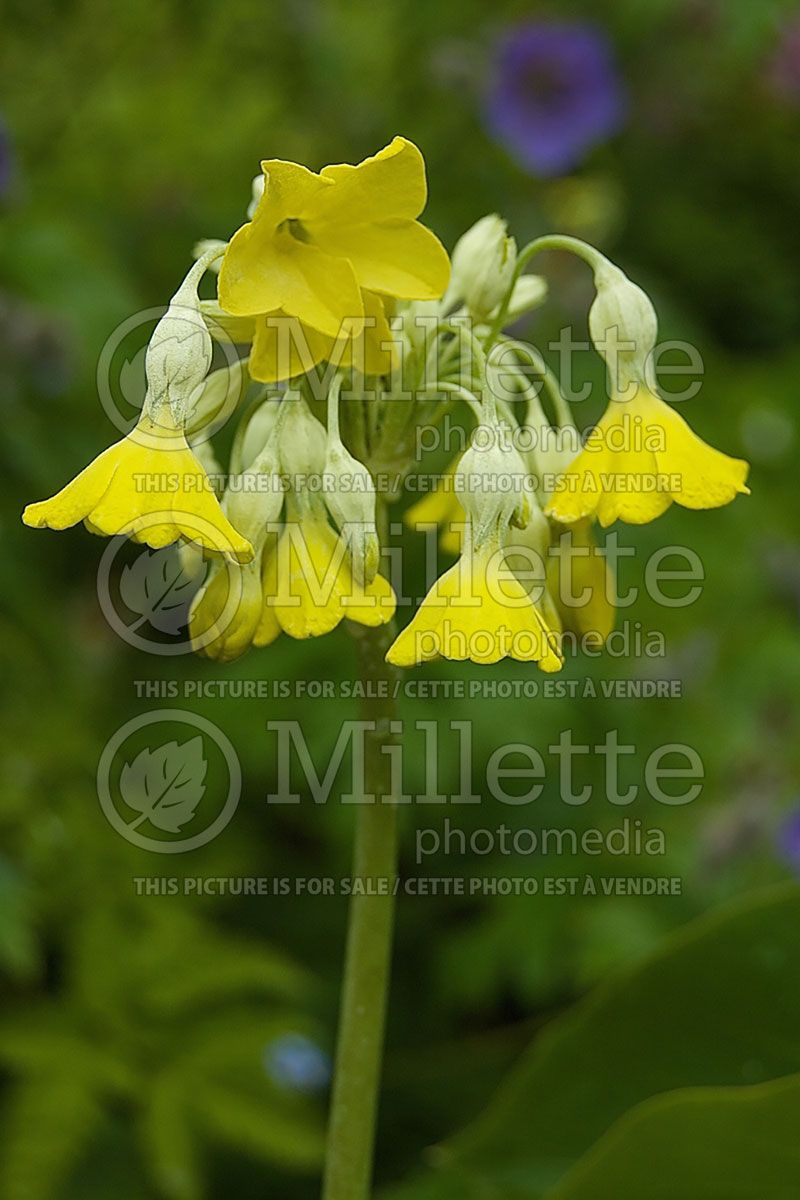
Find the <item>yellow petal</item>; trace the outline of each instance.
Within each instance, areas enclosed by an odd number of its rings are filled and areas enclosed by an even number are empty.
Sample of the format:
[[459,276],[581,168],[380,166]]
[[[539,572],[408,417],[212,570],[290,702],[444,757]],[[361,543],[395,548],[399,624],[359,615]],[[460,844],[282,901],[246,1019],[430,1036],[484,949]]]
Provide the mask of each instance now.
[[391,219],[365,224],[332,224],[323,229],[313,226],[315,240],[332,256],[339,256],[348,260],[361,287],[402,299],[437,299],[443,295],[449,282],[450,268],[447,252],[433,233],[418,222],[404,219]]
[[519,581],[507,570],[502,570],[502,555],[490,552],[465,556],[434,584],[411,622],[391,646],[386,660],[398,666],[407,666],[441,657],[461,661],[467,659],[480,664],[494,663],[507,656],[523,661],[536,661],[544,671],[558,671],[562,665],[555,636]]
[[350,575],[351,585],[342,599],[343,615],[348,619],[364,626],[375,627],[388,623],[392,618],[396,610],[396,599],[390,583],[380,575],[376,575],[371,583],[364,587],[359,586]]
[[279,311],[255,318],[255,333],[249,363],[251,377],[259,382],[272,383],[295,377],[311,370],[320,362],[329,358],[335,340],[304,325],[298,320]]
[[749,494],[746,482],[749,467],[746,461],[730,457],[710,446],[695,434],[681,415],[657,397],[650,397],[658,406],[657,412],[665,434],[665,450],[656,454],[660,471],[681,476],[681,486],[672,492],[672,498],[681,505],[693,509],[709,509],[728,504],[738,493]]
[[289,635],[298,639],[320,636],[332,631],[344,616],[341,601],[347,586],[344,545],[326,522],[319,520],[301,524],[297,522],[287,523],[279,542],[277,554],[277,584],[274,609],[280,627]]
[[379,152],[356,165],[343,164],[324,167],[320,175],[335,182],[337,188],[315,195],[306,209],[307,219],[312,226],[316,222],[366,223],[389,218],[415,219],[423,210],[427,197],[424,159],[418,148],[407,139],[398,136]]
[[34,528],[66,529],[86,517],[97,504],[108,487],[117,468],[119,442],[104,451],[59,492],[48,500],[33,503],[26,506],[22,518],[25,524]]
[[225,562],[214,569],[210,580],[195,597],[190,613],[189,626],[194,651],[218,662],[230,662],[242,656],[254,642],[262,610],[261,565],[257,561],[242,567],[232,562]]
[[144,416],[132,432],[104,452],[74,480],[51,499],[28,507],[22,517],[29,526],[62,529],[83,519],[92,531],[107,536],[122,534],[155,548],[162,548],[183,536],[211,551],[246,562],[253,558],[253,549],[224,516],[204,470],[178,431],[163,429]]
[[578,522],[559,536],[555,548],[559,551],[548,558],[547,576],[549,593],[553,595],[556,605],[565,625],[579,634],[594,634],[602,645],[614,628],[616,613],[612,599],[615,593],[613,573],[606,558],[598,552],[590,521],[584,520]]
[[266,240],[252,225],[243,227],[232,239],[225,257],[219,280],[219,299],[223,308],[234,315],[260,314],[280,309],[323,333],[336,337],[347,322],[363,319],[363,303],[352,265],[343,257],[336,257],[315,245],[299,240],[284,228]]

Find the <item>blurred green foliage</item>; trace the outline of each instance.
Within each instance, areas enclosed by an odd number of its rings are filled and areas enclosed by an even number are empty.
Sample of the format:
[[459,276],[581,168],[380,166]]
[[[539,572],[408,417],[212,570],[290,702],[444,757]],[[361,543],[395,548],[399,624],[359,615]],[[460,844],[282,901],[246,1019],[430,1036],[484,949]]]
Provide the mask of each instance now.
[[[700,800],[672,811],[638,800],[630,814],[667,831],[668,854],[657,869],[684,879],[681,897],[410,897],[401,903],[379,1158],[380,1183],[416,1173],[424,1150],[477,1117],[507,1069],[539,1028],[594,983],[655,953],[649,974],[628,976],[622,987],[653,985],[664,1047],[695,1044],[704,1067],[638,1086],[632,1034],[593,1079],[601,1091],[616,1070],[624,1099],[595,1122],[577,1120],[563,1083],[605,1042],[608,1000],[571,1021],[585,1021],[585,1045],[546,1079],[540,1059],[566,1025],[515,1069],[531,1075],[513,1100],[525,1141],[533,1104],[547,1108],[561,1095],[564,1124],[577,1141],[564,1153],[563,1169],[603,1134],[594,1162],[602,1176],[567,1175],[559,1198],[643,1195],[632,1165],[623,1188],[618,1162],[638,1163],[660,1137],[682,1138],[687,1120],[737,1143],[739,1123],[795,1112],[796,1088],[651,1100],[623,1125],[607,1129],[625,1110],[672,1088],[753,1084],[797,1069],[797,1061],[765,1062],[752,1077],[741,1078],[732,1039],[712,1071],[688,974],[670,975],[676,946],[659,952],[662,937],[723,899],[784,878],[790,870],[776,849],[777,829],[798,803],[800,528],[796,501],[797,377],[800,370],[798,98],[775,94],[768,74],[792,4],[751,0],[563,0],[557,7],[477,0],[144,0],[135,6],[5,0],[0,48],[0,115],[12,135],[15,181],[0,203],[0,966],[8,1198],[314,1195],[325,1098],[277,1084],[263,1067],[263,1050],[284,1033],[306,1033],[331,1052],[346,909],[345,899],[135,895],[134,878],[345,875],[349,867],[351,812],[337,805],[266,809],[265,797],[275,783],[270,719],[297,719],[316,763],[355,705],[292,701],[180,700],[179,707],[205,714],[232,739],[243,766],[244,796],[235,820],[211,845],[168,862],[124,844],[100,816],[94,772],[107,738],[124,722],[154,703],[137,695],[133,682],[208,679],[350,679],[353,654],[345,629],[312,644],[285,640],[224,670],[193,659],[159,659],[124,646],[105,622],[96,597],[96,567],[101,549],[82,529],[56,535],[23,530],[22,504],[49,494],[116,436],[97,402],[96,361],[107,338],[130,313],[164,302],[188,264],[192,243],[239,225],[261,157],[284,157],[313,165],[357,159],[402,133],[419,142],[429,164],[430,202],[426,218],[450,246],[471,220],[493,210],[506,215],[519,242],[552,227],[595,239],[653,294],[665,334],[701,346],[706,378],[689,420],[720,449],[752,459],[751,497],[725,510],[699,514],[673,509],[659,523],[620,531],[620,543],[637,548],[624,570],[627,585],[642,583],[642,561],[666,542],[691,546],[706,568],[702,597],[688,609],[661,609],[644,596],[628,618],[666,634],[667,658],[611,657],[570,662],[567,679],[660,677],[681,680],[681,700],[404,700],[405,721],[434,720],[442,729],[440,771],[444,786],[458,777],[450,720],[472,720],[476,777],[499,744],[527,741],[544,751],[567,726],[592,746],[614,728],[635,748],[624,781],[639,781],[646,754],[663,742],[688,742],[701,753],[707,776]],[[604,25],[615,45],[631,103],[625,130],[568,178],[544,182],[524,174],[489,140],[481,119],[494,34],[517,21],[572,16]],[[471,855],[413,863],[414,825],[438,826],[447,816],[467,830],[575,824],[580,828],[619,823],[602,796],[602,759],[591,756],[580,766],[580,782],[592,782],[596,798],[565,816],[554,777],[534,807],[431,808],[408,812],[401,868],[408,874],[536,875],[554,874],[552,861]],[[722,1005],[767,968],[793,901],[775,909],[775,933],[768,906],[719,926],[728,940],[690,944],[709,952]],[[542,344],[565,323],[585,328],[588,282],[580,267],[550,257],[551,316],[526,330]],[[759,990],[743,992],[735,1034],[744,1041],[771,1023],[773,995],[765,972]],[[567,873],[653,874],[653,863],[634,856],[571,861]],[[409,580],[421,579],[423,547],[403,533]],[[473,680],[478,668],[433,666],[417,677]],[[482,679],[528,678],[529,670],[508,663],[481,672]],[[780,944],[795,997],[797,958],[789,936]],[[424,787],[420,754],[408,760],[408,790]],[[408,1196],[449,1196],[426,1177]],[[508,1195],[535,1196],[529,1175]],[[655,1019],[650,995],[631,1010]]]

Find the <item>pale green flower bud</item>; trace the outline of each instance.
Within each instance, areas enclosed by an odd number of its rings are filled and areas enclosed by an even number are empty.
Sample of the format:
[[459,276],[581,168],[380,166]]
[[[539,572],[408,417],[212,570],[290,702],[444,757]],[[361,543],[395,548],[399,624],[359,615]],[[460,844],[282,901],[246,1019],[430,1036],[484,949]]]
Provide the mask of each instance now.
[[150,410],[156,412],[164,403],[168,404],[176,421],[182,423],[196,391],[204,381],[212,361],[212,340],[200,310],[197,285],[208,264],[210,255],[218,252],[210,252],[192,267],[173,297],[166,312],[155,328],[146,352],[145,365]]
[[210,263],[208,269],[213,273],[218,274],[221,267],[221,255],[226,250],[227,243],[220,239],[215,239],[209,238],[198,241],[194,246],[192,252],[193,259],[197,260],[213,252],[219,253],[220,256]]
[[499,426],[481,425],[473,433],[472,445],[461,458],[456,474],[461,486],[458,497],[472,524],[474,539],[478,544],[498,528],[504,533],[510,523],[524,528],[530,519],[531,505],[527,490],[528,472],[520,454],[510,443]]
[[257,552],[261,549],[270,527],[278,522],[283,505],[284,497],[281,479],[277,469],[278,464],[275,443],[270,441],[270,448],[264,451],[247,470],[230,477],[223,504],[225,514],[234,526],[253,546]]
[[[531,274],[523,274],[516,281],[513,288],[505,320],[508,325],[527,313],[542,305],[548,297],[548,283],[542,276]],[[499,303],[491,314],[493,319],[499,308]]]
[[476,318],[486,318],[498,307],[511,284],[516,264],[516,242],[507,233],[507,225],[498,215],[492,214],[480,219],[458,241],[452,254],[452,272],[446,300],[450,305],[461,300]]
[[281,402],[278,398],[269,398],[262,403],[247,418],[235,456],[236,460],[235,469],[242,467],[249,467],[266,446],[275,429]]
[[[284,487],[280,472],[279,440],[277,423],[280,401],[269,400],[259,406],[249,421],[240,444],[231,458],[232,467],[222,507],[234,527],[248,539],[257,551],[262,548],[270,527],[278,522],[284,502]],[[245,464],[244,469],[239,469],[239,464]]]
[[325,504],[348,545],[354,577],[361,585],[368,585],[374,580],[380,562],[380,546],[375,522],[376,498],[374,481],[366,466],[353,457],[343,444],[337,434],[329,435],[324,472],[326,480]]
[[293,489],[302,488],[303,477],[319,475],[323,472],[327,450],[327,437],[325,428],[311,412],[304,398],[297,392],[288,391],[280,404],[287,405],[279,435],[279,451],[282,470],[290,476],[290,484]]
[[612,373],[619,372],[624,383],[634,376],[643,381],[647,362],[656,344],[657,332],[657,316],[649,297],[617,267],[601,256],[595,267],[595,282],[597,293],[589,313],[589,328],[592,341]]

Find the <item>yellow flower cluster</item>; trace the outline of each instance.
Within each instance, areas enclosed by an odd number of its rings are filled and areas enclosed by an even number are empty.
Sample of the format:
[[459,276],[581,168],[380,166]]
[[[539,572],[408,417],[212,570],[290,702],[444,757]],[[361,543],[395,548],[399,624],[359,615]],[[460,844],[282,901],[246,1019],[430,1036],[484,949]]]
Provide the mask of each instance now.
[[[595,524],[650,522],[674,502],[692,509],[715,508],[746,492],[747,464],[707,446],[657,393],[649,364],[658,324],[649,298],[602,255],[572,238],[542,238],[520,253],[499,217],[484,218],[457,244],[452,281],[448,256],[434,234],[418,221],[428,195],[423,157],[411,141],[400,138],[357,165],[331,165],[318,172],[281,160],[266,160],[249,219],[227,243],[207,242],[154,332],[145,358],[147,394],[137,425],[50,499],[27,506],[22,518],[29,526],[62,529],[81,521],[94,533],[126,536],[155,548],[178,543],[210,555],[210,573],[191,606],[190,629],[196,651],[225,662],[284,633],[301,640],[330,632],[345,618],[368,627],[386,624],[395,615],[395,591],[381,574],[370,438],[392,461],[408,446],[408,417],[424,408],[402,407],[393,394],[396,345],[388,318],[396,313],[402,342],[418,353],[415,370],[423,405],[428,391],[466,400],[489,439],[481,451],[477,442],[405,516],[409,524],[439,523],[443,547],[459,558],[429,589],[418,610],[388,650],[387,661],[401,667],[442,658],[492,664],[507,656],[555,672],[562,666],[561,637],[567,629],[604,641],[614,624],[611,575],[595,537]],[[581,447],[562,396],[539,359],[560,426],[575,433],[577,452],[533,450],[527,458],[502,443],[493,348],[520,346],[502,333],[506,321],[543,301],[543,281],[520,274],[525,259],[546,246],[574,250],[594,267],[596,296],[589,314],[590,333],[612,376],[608,409]],[[235,363],[234,404],[254,384],[280,384],[278,399],[260,388],[234,441],[228,485],[220,501],[202,464],[196,415],[227,398],[212,374],[213,337],[249,346],[248,356]],[[357,460],[339,437],[339,399],[344,375],[352,382],[369,374],[385,385],[375,404],[358,393],[364,463]],[[433,358],[413,322],[425,309],[445,343],[442,373],[430,388],[422,375]],[[325,426],[311,412],[318,367],[323,362],[333,365]],[[530,401],[526,425],[540,432],[550,425],[524,377],[518,391]],[[204,272],[219,267],[217,299],[200,302],[197,288]],[[515,488],[531,466],[541,480],[531,495]],[[324,495],[312,492],[304,481],[316,476],[333,481]],[[460,356],[467,344],[475,356],[465,371]],[[610,332],[627,337],[617,355]],[[472,320],[466,334],[455,320],[459,315]],[[512,426],[511,401],[502,401]]]

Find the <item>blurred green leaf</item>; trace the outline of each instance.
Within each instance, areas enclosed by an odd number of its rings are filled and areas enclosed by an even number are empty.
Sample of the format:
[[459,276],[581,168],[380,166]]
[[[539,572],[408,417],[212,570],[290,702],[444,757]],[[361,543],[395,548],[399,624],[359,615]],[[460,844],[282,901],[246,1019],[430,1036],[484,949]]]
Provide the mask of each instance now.
[[697,922],[669,941],[658,955],[601,989],[539,1036],[479,1119],[434,1154],[444,1172],[440,1191],[430,1182],[431,1196],[447,1197],[452,1178],[473,1179],[479,1190],[497,1188],[506,1197],[543,1197],[579,1157],[622,1115],[648,1098],[680,1087],[753,1083],[796,1072],[800,1067],[800,1032],[796,1021],[800,1003],[800,889],[793,885],[759,895]]
[[29,1078],[11,1092],[8,1119],[4,1128],[2,1166],[0,1170],[0,1194],[7,1200],[53,1200],[100,1122],[102,1111],[90,1082],[78,1072],[60,1074],[54,1073]]
[[687,1090],[649,1101],[624,1116],[548,1195],[548,1200],[655,1200],[774,1200],[795,1200],[800,1178],[800,1145],[796,1134],[800,1125],[800,1075],[766,1084],[745,1088]]

